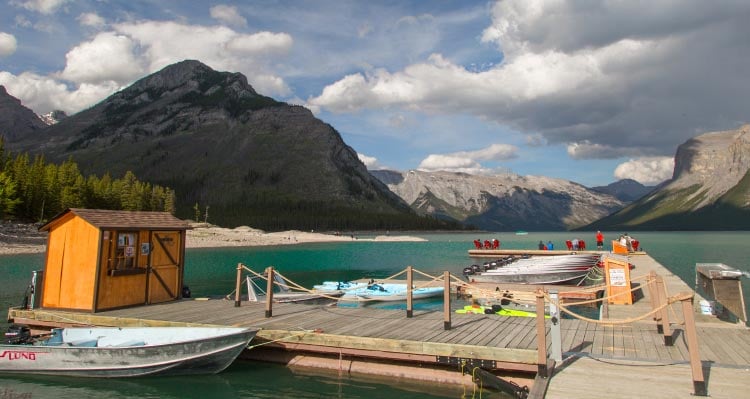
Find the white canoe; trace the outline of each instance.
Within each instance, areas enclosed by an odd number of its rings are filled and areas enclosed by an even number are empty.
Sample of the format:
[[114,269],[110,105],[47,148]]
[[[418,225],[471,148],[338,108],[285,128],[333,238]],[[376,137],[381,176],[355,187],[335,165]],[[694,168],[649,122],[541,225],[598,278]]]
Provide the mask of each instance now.
[[[406,301],[407,297],[407,290],[405,284],[398,284],[399,288],[394,288],[395,284],[372,284],[366,288],[354,291],[355,295],[362,300],[377,301]],[[444,287],[425,287],[412,290],[412,299],[416,300],[440,296],[443,295]]]
[[220,372],[230,365],[254,337],[258,329],[226,327],[215,328],[207,327],[156,327],[106,328],[73,328],[55,329],[49,339],[26,345],[0,345],[0,373],[53,375],[81,377],[131,377],[153,375],[210,374]]

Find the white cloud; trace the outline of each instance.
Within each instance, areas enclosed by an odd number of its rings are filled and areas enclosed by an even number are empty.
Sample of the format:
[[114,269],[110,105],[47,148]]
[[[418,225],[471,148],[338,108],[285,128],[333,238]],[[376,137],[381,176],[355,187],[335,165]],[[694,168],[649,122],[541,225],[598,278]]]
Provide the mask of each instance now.
[[[286,56],[293,44],[291,36],[285,33],[260,32],[252,34],[239,33],[229,28],[218,26],[189,25],[175,22],[141,21],[112,25],[112,31],[102,32],[72,48],[66,55],[66,65],[62,71],[45,76],[31,73],[23,73],[17,76],[3,71],[2,79],[7,85],[10,92],[39,114],[59,108],[69,113],[75,113],[100,101],[120,88],[149,73],[153,73],[171,64],[187,59],[197,59],[218,70],[243,73],[258,92],[268,95],[286,95],[291,91],[283,78],[275,73],[276,58]],[[77,18],[81,24],[99,24],[96,14],[82,14]]]
[[30,11],[38,12],[47,15],[52,14],[57,11],[60,7],[69,0],[29,0],[27,1],[11,1],[10,3],[16,6],[21,7]]
[[5,86],[11,95],[22,100],[24,105],[39,114],[47,113],[56,110],[63,110],[70,114],[81,110],[101,100],[118,88],[112,83],[102,85],[82,84],[74,90],[70,90],[66,85],[50,77],[27,72],[21,74],[17,76],[7,72],[0,71],[0,85]]
[[377,158],[375,157],[368,156],[364,154],[360,153],[356,153],[360,161],[366,166],[368,170],[373,170],[380,169],[384,168],[379,163]]
[[140,50],[139,56],[144,61],[146,72],[155,72],[173,63],[188,59],[196,59],[218,70],[243,73],[256,90],[267,95],[288,95],[290,90],[283,78],[277,75],[274,68],[276,58],[287,54],[293,43],[291,36],[285,33],[262,32],[251,34],[239,33],[227,27],[190,25],[173,22],[151,21],[118,24],[114,26],[115,31],[127,36],[136,42]]
[[8,56],[12,54],[16,51],[17,47],[17,41],[14,35],[3,32],[0,32],[0,57]]
[[503,161],[512,159],[517,157],[518,148],[514,146],[505,144],[494,144],[486,148],[474,151],[464,151],[447,154],[430,154],[422,161],[418,167],[419,170],[429,171],[446,170],[444,171],[462,172],[476,174],[482,174],[493,173],[490,169],[483,167],[479,161]]
[[607,159],[618,158],[631,155],[632,154],[637,154],[640,150],[629,148],[619,147],[615,147],[605,144],[593,143],[588,140],[582,140],[584,141],[567,144],[567,154],[573,159],[583,160],[584,159]]
[[229,40],[226,44],[226,48],[236,54],[241,55],[257,56],[270,55],[279,55],[286,54],[290,49],[293,43],[292,37],[284,33],[279,34],[265,31],[249,35],[238,35]]
[[14,19],[15,25],[20,27],[29,28],[33,26],[32,22],[22,15],[16,15]]
[[239,14],[237,8],[233,6],[223,5],[218,5],[210,8],[210,13],[211,17],[221,22],[226,23],[230,25],[236,26],[243,27],[247,25],[247,20]]
[[81,25],[86,26],[97,28],[101,28],[105,26],[106,22],[104,18],[95,13],[89,13],[81,13],[77,19]]
[[645,185],[655,185],[671,178],[674,170],[674,158],[668,157],[643,157],[645,158],[632,159],[617,166],[614,172],[614,177],[619,180],[629,178],[637,181]]
[[672,1],[654,1],[647,10],[632,2],[605,2],[594,4],[566,1],[523,0],[497,2],[492,9],[492,22],[482,35],[483,42],[497,45],[503,56],[502,61],[487,69],[466,68],[441,54],[433,54],[425,61],[413,63],[399,70],[369,69],[359,73],[352,73],[326,86],[319,95],[308,98],[309,105],[335,112],[355,112],[365,109],[405,109],[429,113],[474,115],[526,134],[540,134],[546,143],[570,145],[569,153],[580,159],[659,155],[673,154],[677,145],[699,132],[735,128],[748,120],[747,111],[736,99],[744,97],[750,87],[745,71],[750,70],[750,58],[746,42],[750,29],[745,17],[750,11],[750,3],[737,1],[718,7],[696,0],[678,7]]
[[129,83],[143,74],[143,68],[135,57],[134,50],[135,43],[129,37],[111,32],[97,34],[91,41],[82,43],[70,50],[66,55],[66,65],[59,77],[77,83],[88,83],[95,84],[100,83],[115,82],[121,85]]

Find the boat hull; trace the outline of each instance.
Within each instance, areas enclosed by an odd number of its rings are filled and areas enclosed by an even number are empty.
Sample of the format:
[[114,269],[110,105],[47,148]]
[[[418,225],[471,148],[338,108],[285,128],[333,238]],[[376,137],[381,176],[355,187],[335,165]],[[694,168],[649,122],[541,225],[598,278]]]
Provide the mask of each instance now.
[[488,273],[469,276],[469,282],[503,283],[518,284],[531,284],[535,285],[556,284],[561,284],[580,281],[588,275],[588,270],[580,271],[572,271],[545,273],[533,273],[525,274],[521,273],[515,274],[490,274]]
[[[0,345],[0,374],[26,374],[83,377],[117,378],[156,375],[214,374],[223,370],[231,364],[257,333],[258,329],[224,328],[221,335],[192,339],[188,341],[150,345],[128,346],[121,347],[115,346],[80,347],[76,346],[14,345]],[[133,341],[141,339],[137,334],[130,334]],[[89,329],[97,334],[100,329]],[[175,329],[180,327],[164,327]]]
[[482,272],[474,273],[472,268],[465,269],[465,274],[468,281],[473,282],[526,284],[560,284],[578,282],[584,279],[592,268],[596,266],[600,259],[600,255],[576,254],[558,256],[525,258],[517,259],[512,262]]
[[[366,292],[362,293],[357,293],[357,295],[361,300],[378,301],[406,301],[407,297],[406,290],[399,292],[393,292],[379,293],[381,292],[370,293]],[[412,299],[415,300],[431,298],[443,295],[444,290],[443,287],[432,289],[427,288],[414,290],[412,294]]]

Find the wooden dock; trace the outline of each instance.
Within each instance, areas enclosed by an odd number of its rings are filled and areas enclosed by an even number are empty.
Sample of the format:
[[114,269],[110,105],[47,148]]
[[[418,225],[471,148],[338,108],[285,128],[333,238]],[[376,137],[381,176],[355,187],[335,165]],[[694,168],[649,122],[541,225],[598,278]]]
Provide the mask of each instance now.
[[[607,253],[607,251],[589,250],[579,250],[575,251],[566,249],[552,250],[526,249],[473,249],[468,251],[469,256],[472,258],[481,258],[496,259],[508,256],[522,256],[526,255],[533,256],[548,256],[559,255]],[[646,255],[646,252],[640,251],[629,252],[629,255],[634,256]]]
[[[529,383],[538,370],[536,319],[479,314],[451,314],[451,329],[445,329],[443,312],[414,310],[413,317],[407,317],[404,310],[377,309],[369,307],[340,307],[274,303],[272,317],[267,317],[264,303],[244,303],[237,308],[232,300],[213,299],[209,300],[184,300],[155,305],[93,313],[68,312],[47,310],[9,310],[9,320],[37,326],[100,325],[124,326],[141,325],[225,325],[262,327],[253,344],[267,344],[245,352],[248,357],[302,364],[305,357],[312,356],[330,361],[306,362],[309,366],[332,367],[349,372],[376,370],[383,375],[401,378],[406,374],[397,367],[414,366],[433,370],[432,375],[416,374],[412,376],[447,383],[470,383],[471,368],[479,367],[495,370],[496,374],[520,375],[519,384]],[[689,398],[693,392],[689,354],[680,306],[673,306],[668,327],[673,345],[667,346],[652,317],[630,323],[608,325],[577,319],[562,319],[560,325],[563,360],[556,365],[554,375],[544,381],[544,389],[531,387],[533,397],[568,398]],[[750,377],[750,332],[746,327],[719,321],[715,317],[695,314],[700,357],[709,394],[714,398],[738,398],[747,395],[746,378]],[[648,255],[630,258],[635,265],[633,276],[646,275],[652,270],[663,276],[669,295],[692,290]],[[642,291],[633,305],[609,305],[609,319],[634,319],[651,311],[649,290]],[[389,367],[354,367],[362,361],[369,361]],[[547,319],[546,348],[551,346],[550,323]]]

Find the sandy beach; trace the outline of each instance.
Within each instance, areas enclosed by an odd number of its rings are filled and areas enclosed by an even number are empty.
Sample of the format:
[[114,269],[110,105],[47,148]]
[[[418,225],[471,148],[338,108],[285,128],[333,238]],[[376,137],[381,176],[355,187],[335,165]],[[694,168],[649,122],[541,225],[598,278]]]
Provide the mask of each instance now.
[[[271,233],[245,226],[230,229],[203,223],[192,223],[192,229],[187,231],[186,248],[193,248],[232,247],[280,245],[290,245],[306,243],[329,242],[378,241],[426,241],[422,238],[412,236],[390,235],[381,235],[365,239],[349,235],[341,235],[299,231],[295,230]],[[38,231],[38,225],[29,224],[9,223],[0,223],[0,255],[8,255],[34,253],[43,253],[46,249],[46,233]]]

